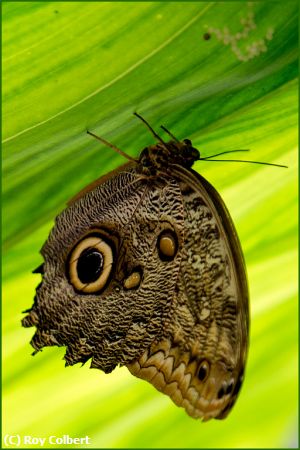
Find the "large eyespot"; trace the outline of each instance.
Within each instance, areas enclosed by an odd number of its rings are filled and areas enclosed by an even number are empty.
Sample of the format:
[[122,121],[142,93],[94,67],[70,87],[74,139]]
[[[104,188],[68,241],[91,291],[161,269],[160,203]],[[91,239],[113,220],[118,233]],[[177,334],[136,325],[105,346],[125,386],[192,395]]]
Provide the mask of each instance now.
[[106,285],[112,270],[113,259],[113,251],[111,243],[105,240],[102,235],[94,233],[91,235],[87,236],[77,244],[71,253],[68,264],[69,279],[74,288],[79,291],[85,293],[95,293],[101,291]]
[[158,237],[157,244],[158,251],[160,259],[164,261],[169,261],[173,260],[177,252],[178,248],[178,242],[177,237],[174,231],[170,230],[163,230]]

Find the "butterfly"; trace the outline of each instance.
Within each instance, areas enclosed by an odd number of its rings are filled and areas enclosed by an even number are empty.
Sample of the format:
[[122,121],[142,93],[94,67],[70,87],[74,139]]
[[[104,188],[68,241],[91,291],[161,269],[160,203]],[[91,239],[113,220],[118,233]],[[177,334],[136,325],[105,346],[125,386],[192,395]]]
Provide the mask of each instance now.
[[[36,326],[36,331],[31,341],[36,353],[45,346],[66,346],[65,360],[67,366],[91,360],[90,367],[109,373],[117,366],[126,366],[133,375],[146,380],[168,396],[192,417],[204,420],[225,418],[234,404],[242,385],[248,349],[249,333],[248,287],[244,260],[238,236],[228,211],[220,196],[210,183],[192,169],[194,162],[202,159],[190,140],[178,141],[166,128],[162,127],[172,138],[166,143],[139,114],[134,113],[145,123],[157,140],[156,144],[144,148],[137,159],[126,156],[130,161],[92,183],[70,200],[66,209],[59,214],[47,240],[40,251],[45,261],[35,272],[42,274],[42,281],[37,287],[33,305],[22,320],[23,327]],[[120,153],[124,153],[102,138],[97,138]]]

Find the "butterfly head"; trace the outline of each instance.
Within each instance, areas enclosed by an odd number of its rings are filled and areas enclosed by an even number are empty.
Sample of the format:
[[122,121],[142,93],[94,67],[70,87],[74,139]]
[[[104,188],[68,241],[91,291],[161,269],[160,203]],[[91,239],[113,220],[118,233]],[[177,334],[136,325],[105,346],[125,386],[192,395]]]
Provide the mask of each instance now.
[[169,167],[175,165],[179,165],[187,168],[191,168],[195,161],[200,160],[200,152],[192,146],[192,142],[188,139],[184,139],[182,142],[173,140],[166,143],[160,142],[155,145],[149,146],[142,150],[139,159],[139,163],[141,170],[144,174],[155,175],[161,172],[167,172]]

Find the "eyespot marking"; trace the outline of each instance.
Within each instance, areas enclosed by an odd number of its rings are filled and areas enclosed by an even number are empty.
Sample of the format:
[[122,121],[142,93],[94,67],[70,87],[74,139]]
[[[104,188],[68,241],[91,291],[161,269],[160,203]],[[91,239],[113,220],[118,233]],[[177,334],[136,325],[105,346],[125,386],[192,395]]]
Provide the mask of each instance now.
[[227,394],[227,383],[225,382],[223,382],[221,387],[220,388],[218,392],[217,397],[219,399],[223,398],[223,396]]
[[139,270],[135,270],[137,271],[134,271],[125,279],[124,284],[124,288],[128,290],[137,288],[140,284],[142,276],[141,277],[141,273]]
[[113,250],[111,244],[107,241],[103,239],[102,235],[95,233],[91,234],[79,241],[72,251],[69,258],[67,272],[68,270],[69,280],[75,289],[82,293],[95,293],[100,291],[105,287],[111,273],[114,258],[113,257]]
[[198,371],[198,379],[202,382],[204,382],[207,378],[209,374],[210,366],[208,361],[206,360],[202,360],[199,366]]
[[226,391],[225,390],[226,395],[227,395],[231,393],[233,389],[233,385],[234,383],[232,379],[227,386]]
[[172,231],[167,230],[169,231],[164,231],[159,235],[157,243],[158,250],[160,259],[165,261],[169,261],[173,260],[177,252],[178,248],[178,242],[176,234]]
[[93,247],[89,247],[82,251],[77,261],[77,274],[80,281],[84,284],[95,282],[99,277],[103,269],[104,259],[102,253]]
[[238,379],[234,388],[233,395],[236,395],[239,391],[241,387],[243,380],[243,374],[242,371],[240,375],[239,375]]

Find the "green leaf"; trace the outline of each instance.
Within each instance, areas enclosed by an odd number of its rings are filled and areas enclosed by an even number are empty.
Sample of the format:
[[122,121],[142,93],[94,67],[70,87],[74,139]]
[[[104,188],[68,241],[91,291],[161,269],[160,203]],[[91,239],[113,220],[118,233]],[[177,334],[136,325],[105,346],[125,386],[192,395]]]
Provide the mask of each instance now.
[[[297,273],[297,97],[298,55],[297,42],[298,8],[296,2],[46,2],[6,2],[3,6],[3,234],[5,252],[3,260],[3,324],[4,342],[3,361],[4,433],[39,436],[90,436],[90,448],[109,447],[279,448],[297,446]],[[124,162],[123,158],[87,135],[88,128],[136,158],[142,148],[155,142],[146,128],[131,114],[138,110],[157,130],[162,123],[180,139],[190,138],[203,156],[236,149],[251,149],[250,153],[239,154],[239,158],[288,165],[288,170],[252,164],[200,161],[194,167],[217,188],[224,199],[235,222],[245,255],[249,280],[251,304],[251,343],[245,382],[236,405],[226,420],[203,423],[193,420],[149,384],[131,376],[126,368],[116,369],[110,376],[84,367],[63,368],[63,349],[49,348],[32,359],[29,343],[33,331],[20,328],[21,311],[31,306],[35,288],[41,278],[29,272],[42,262],[38,252],[52,227],[54,218],[70,198],[88,183]],[[239,34],[241,38],[229,44],[230,36]],[[223,155],[228,159],[237,159],[235,155]],[[249,25],[242,23],[248,15]]]

